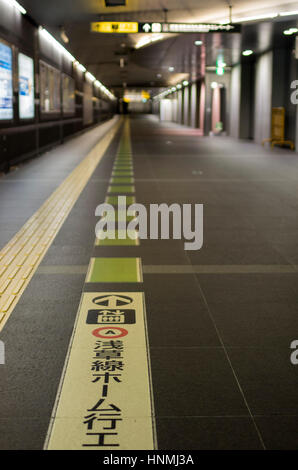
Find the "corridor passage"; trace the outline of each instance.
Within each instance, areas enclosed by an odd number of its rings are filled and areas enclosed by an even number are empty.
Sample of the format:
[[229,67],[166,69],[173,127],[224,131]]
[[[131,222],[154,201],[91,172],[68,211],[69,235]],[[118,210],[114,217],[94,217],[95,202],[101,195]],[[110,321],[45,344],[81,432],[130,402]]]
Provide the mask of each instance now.
[[[153,115],[133,115],[114,118],[0,177],[0,281],[0,339],[5,345],[5,365],[0,365],[0,449],[70,449],[123,450],[127,449],[192,450],[229,450],[298,449],[298,369],[291,360],[291,343],[298,339],[298,191],[298,160],[296,154],[280,148],[268,149],[254,143],[223,136],[204,137],[184,125],[162,122]],[[170,223],[170,239],[138,239],[119,236],[133,216],[117,205],[119,196],[126,196],[126,204],[142,204],[150,214],[150,204],[203,204],[203,247],[197,250],[185,250],[185,238],[173,239]],[[123,218],[116,228],[116,239],[101,240],[94,231],[100,219],[95,209],[102,203],[110,203]]]

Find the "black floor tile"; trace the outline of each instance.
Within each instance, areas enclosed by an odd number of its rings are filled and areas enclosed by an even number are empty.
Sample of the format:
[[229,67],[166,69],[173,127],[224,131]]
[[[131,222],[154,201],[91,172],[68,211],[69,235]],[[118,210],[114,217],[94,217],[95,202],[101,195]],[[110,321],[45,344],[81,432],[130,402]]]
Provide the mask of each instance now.
[[156,422],[158,445],[159,450],[232,450],[261,450],[262,446],[254,425],[251,418],[241,417],[214,418],[179,417],[181,418],[158,418]]
[[[298,381],[298,375],[297,366],[292,365],[290,360],[291,350],[289,344],[287,349],[278,349],[274,348],[270,349],[261,348],[257,349],[251,348],[239,348],[227,349],[230,359],[253,415],[270,415],[279,414],[298,415],[298,399],[297,395]],[[294,331],[292,340],[297,339]]]
[[174,349],[166,348],[152,348],[151,353],[151,361],[155,409],[157,417],[177,417],[186,416],[190,417],[209,416],[247,416],[248,412],[223,350],[219,349],[185,348]]
[[255,420],[260,431],[266,447],[269,450],[298,450],[298,440],[297,421],[298,417],[296,414],[292,416],[274,416],[256,417]]

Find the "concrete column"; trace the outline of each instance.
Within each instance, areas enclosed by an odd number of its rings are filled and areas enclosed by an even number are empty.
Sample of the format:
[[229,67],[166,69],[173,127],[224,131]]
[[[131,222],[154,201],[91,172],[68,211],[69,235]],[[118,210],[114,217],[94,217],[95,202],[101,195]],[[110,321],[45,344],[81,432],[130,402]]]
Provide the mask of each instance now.
[[289,48],[275,49],[258,57],[252,56],[246,58],[242,58],[242,63],[232,68],[231,77],[231,95],[230,106],[231,110],[230,121],[231,136],[236,138],[253,139],[260,144],[264,138],[271,138],[271,129],[272,107],[284,107],[286,112],[286,120],[285,133],[286,139],[295,140],[295,136],[296,110],[294,110],[290,100],[290,82],[297,77],[298,67],[291,53],[291,48]]
[[254,114],[254,139],[256,143],[261,143],[263,139],[270,138],[271,134],[271,124],[272,102],[272,84],[273,78],[272,74],[273,70],[273,54],[271,50],[257,58],[256,64],[255,87]]
[[[226,72],[224,76],[218,76],[212,72],[207,72],[205,76],[205,102],[204,125],[204,135],[209,135],[212,130],[212,102],[213,90],[211,85],[213,81],[225,88],[225,93],[221,95],[225,97],[225,99],[228,104],[230,100],[230,80],[231,78],[230,73]],[[225,106],[223,102],[223,108],[224,112],[219,119],[223,121],[224,131],[227,131],[229,134],[230,120],[230,106]]]
[[191,84],[190,99],[190,121],[189,125],[194,128],[198,127],[198,105],[199,107],[198,98],[198,88],[196,83]]
[[178,91],[178,105],[177,118],[177,122],[178,124],[182,124],[183,120],[183,91],[182,89]]
[[205,82],[202,81],[200,85],[200,96],[199,115],[199,128],[200,128],[202,132],[204,132],[205,124]]
[[240,139],[254,139],[254,80],[255,64],[254,60],[252,61],[244,62],[241,66],[241,96],[240,111],[239,134]]
[[294,144],[295,142],[295,149],[298,154],[298,105],[296,105],[296,127],[295,131],[296,130],[295,140]]
[[172,119],[172,100],[170,99],[162,99],[160,102],[160,120],[163,121],[171,121]]
[[235,138],[240,138],[240,116],[241,94],[241,64],[233,67],[231,74],[231,89],[230,112],[230,135]]
[[172,122],[177,122],[178,103],[178,101],[177,93],[176,93],[173,94],[172,103]]
[[298,74],[298,62],[292,53],[293,48],[296,46],[294,42],[286,48],[281,48],[273,50],[273,71],[272,75],[273,79],[272,90],[272,107],[285,107],[285,139],[295,142],[296,140],[296,151],[298,151],[298,133],[296,129],[297,123],[295,105],[292,104],[291,99],[291,92],[292,94],[291,84],[293,80],[297,80]]
[[213,88],[212,97],[212,132],[216,132],[216,126],[221,120],[221,95],[220,88],[218,87],[214,89]]
[[187,126],[189,126],[189,114],[190,110],[189,103],[189,86],[185,86],[183,90],[184,100],[183,119],[183,124]]

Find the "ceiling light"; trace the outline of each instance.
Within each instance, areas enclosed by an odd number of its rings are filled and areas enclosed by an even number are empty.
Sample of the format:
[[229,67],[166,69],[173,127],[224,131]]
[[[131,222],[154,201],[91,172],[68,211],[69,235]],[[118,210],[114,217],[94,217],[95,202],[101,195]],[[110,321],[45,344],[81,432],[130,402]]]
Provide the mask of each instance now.
[[212,82],[211,84],[211,88],[214,89],[216,89],[218,87],[218,83],[216,82]]
[[179,83],[177,86],[177,89],[181,89],[182,87],[181,83],[180,85]]
[[77,61],[75,61],[75,64],[78,69],[82,72],[84,72],[82,73],[86,72],[87,69],[81,64]]
[[108,96],[112,99],[116,99],[114,95],[108,90],[98,81],[96,79],[91,73],[87,71],[86,67],[85,67],[81,64],[63,47],[61,43],[56,40],[47,30],[40,26],[39,29],[39,33],[45,38],[62,53],[66,56],[73,62],[75,67],[83,73],[85,73],[86,71],[86,77],[97,85],[102,87],[107,95]]
[[27,13],[24,7],[21,6],[17,1],[13,0],[6,0],[7,2],[8,3],[9,3],[17,9],[23,14],[25,15]]
[[289,16],[298,15],[298,10],[294,11],[290,11],[282,12],[279,13],[281,17],[282,16]]
[[282,34],[289,36],[294,34],[298,32],[298,28],[291,28],[282,32],[284,33]]
[[172,66],[171,66],[167,69],[171,72],[174,72],[175,68]]
[[160,40],[164,38],[165,37],[161,34],[149,34],[151,35],[144,36],[134,45],[135,49],[138,49],[143,47]]
[[278,13],[274,12],[275,13],[261,15],[248,17],[239,18],[235,19],[235,21],[240,22],[245,22],[261,20],[266,19],[270,19],[274,18],[278,16]]
[[64,28],[61,28],[61,34],[60,32],[61,39],[62,39],[64,43],[68,44],[69,43],[69,39],[68,36],[67,36]]
[[61,43],[56,40],[46,29],[40,26],[39,29],[40,34],[45,38],[62,53],[64,53],[65,57],[66,55],[70,61],[74,62],[75,60],[75,58],[63,47]]
[[194,43],[196,46],[200,46],[203,45],[203,41],[199,40],[195,40],[197,41],[194,41]]
[[91,81],[96,81],[96,79],[90,72],[86,72],[86,75],[85,75],[87,79],[89,79]]
[[253,54],[253,51],[251,50],[246,50],[242,52],[242,55],[245,56],[249,56]]
[[190,83],[186,80],[184,80],[183,83],[184,86],[188,86],[189,84]]

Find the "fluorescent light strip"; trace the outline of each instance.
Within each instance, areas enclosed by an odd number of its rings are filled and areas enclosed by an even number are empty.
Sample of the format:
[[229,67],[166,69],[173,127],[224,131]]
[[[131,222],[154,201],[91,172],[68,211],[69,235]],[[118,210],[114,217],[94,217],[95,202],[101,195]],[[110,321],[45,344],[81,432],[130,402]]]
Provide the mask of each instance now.
[[16,8],[23,14],[25,15],[27,12],[24,7],[19,4],[16,0],[6,0],[6,2],[10,4]]
[[278,14],[281,16],[291,16],[298,15],[298,10],[294,11],[281,12]]
[[96,79],[91,73],[87,71],[85,75],[86,78],[93,82],[97,80]]
[[187,87],[189,84],[190,83],[186,80],[185,80],[181,83],[183,84],[179,84],[168,89],[153,97],[153,99],[161,99],[167,96],[168,95],[173,93],[177,91],[178,90],[182,89],[182,86]]
[[272,19],[278,17],[278,13],[275,12],[275,13],[261,15],[248,17],[239,18],[238,17],[236,21],[239,22],[244,22],[255,21],[263,19]]
[[74,64],[82,73],[86,72],[86,78],[95,83],[98,82],[97,86],[101,87],[101,88],[109,98],[113,100],[117,98],[102,84],[89,72],[88,72],[86,68],[81,64],[61,45],[46,29],[41,26],[39,28],[40,33],[59,50],[67,57],[68,57],[70,61],[74,62]]
[[163,39],[163,35],[160,34],[158,35],[145,36],[138,41],[135,46],[135,49],[138,49],[147,45],[155,42],[159,40]]
[[[298,10],[294,10],[296,11],[276,12],[266,14],[240,18],[233,18],[233,22],[236,23],[242,23],[246,22],[255,21],[266,19],[271,19],[275,18],[279,16],[283,17],[286,16],[298,16]],[[219,23],[222,24],[227,24],[231,21],[228,19],[224,19],[226,20],[220,20]]]
[[103,93],[104,93],[112,99],[115,99],[115,97],[102,83],[98,80],[97,80],[94,82],[95,86],[99,87]]
[[75,62],[75,58],[50,34],[46,29],[41,26],[39,27],[39,31],[42,35],[45,38],[50,42],[67,57],[70,61]]
[[86,67],[85,67],[77,61],[76,62],[75,60],[74,65],[76,65],[79,70],[84,73],[85,72],[87,71]]

